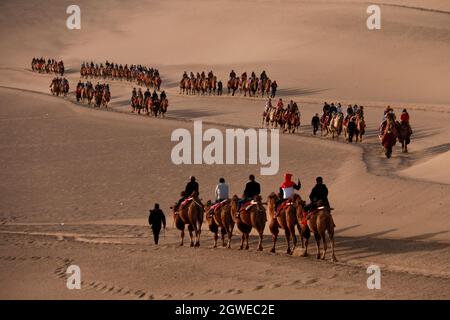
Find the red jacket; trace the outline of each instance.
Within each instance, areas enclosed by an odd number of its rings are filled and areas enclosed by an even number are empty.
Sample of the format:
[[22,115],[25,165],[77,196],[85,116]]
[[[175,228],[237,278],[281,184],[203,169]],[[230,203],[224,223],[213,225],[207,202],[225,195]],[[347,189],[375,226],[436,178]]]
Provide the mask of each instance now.
[[409,122],[409,114],[404,112],[404,113],[401,114],[400,119],[402,122]]

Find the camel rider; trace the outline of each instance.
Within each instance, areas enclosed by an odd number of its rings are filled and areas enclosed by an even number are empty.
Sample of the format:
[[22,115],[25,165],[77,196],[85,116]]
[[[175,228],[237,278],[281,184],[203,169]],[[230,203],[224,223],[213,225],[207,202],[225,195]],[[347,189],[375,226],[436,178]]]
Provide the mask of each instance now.
[[255,181],[255,177],[252,173],[249,177],[250,182],[247,182],[245,189],[243,193],[243,198],[238,201],[238,209],[237,207],[238,212],[237,214],[239,217],[239,213],[241,205],[253,199],[257,196],[260,195],[261,191],[260,185],[259,183]]
[[256,76],[255,72],[252,72],[251,75],[251,79],[255,79],[256,77]]
[[184,192],[182,192],[182,196],[177,203],[175,207],[176,212],[178,210],[180,205],[183,201],[191,196],[194,191],[198,194],[199,194],[199,185],[194,176],[192,176],[191,175],[190,180],[186,185]]
[[219,184],[216,186],[215,191],[215,195],[216,203],[218,203],[228,199],[229,197],[229,186],[225,183],[225,179],[224,178],[220,178],[219,180]]
[[152,94],[152,101],[157,101],[158,99],[158,95],[155,89]]
[[393,109],[388,105],[384,111],[382,123],[381,122],[379,136],[381,137],[383,134],[387,121],[387,115],[392,113],[394,121],[395,119],[395,114],[393,113]]
[[340,103],[338,103],[337,108],[337,112],[338,114],[342,113],[342,107]]
[[151,96],[151,94],[148,88],[147,88],[146,92],[144,94],[144,101],[147,101]]
[[267,76],[265,70],[263,71],[262,72],[260,76],[261,81],[265,81],[267,78]]
[[400,122],[402,126],[407,126],[409,130],[410,134],[412,134],[412,130],[410,125],[409,120],[410,119],[409,114],[406,109],[403,109],[402,114],[400,116]]
[[275,213],[275,217],[277,216],[278,210],[277,210],[281,204],[287,200],[291,199],[295,192],[295,190],[300,190],[301,186],[301,183],[299,179],[298,180],[296,185],[292,180],[292,174],[288,173],[287,173],[285,174],[284,175],[284,179],[280,186],[279,193],[279,195],[280,199],[276,202]]
[[143,94],[141,90],[141,88],[139,88],[138,91],[138,95],[141,100],[143,100]]
[[160,95],[160,100],[162,101],[166,99],[167,99],[167,95],[166,95],[165,91],[162,91]]
[[183,78],[184,79],[188,77],[187,73],[188,72],[184,71],[182,79]]
[[277,104],[277,110],[280,111],[284,110],[284,104],[282,99],[280,97]]
[[347,110],[347,117],[349,117],[353,115],[353,109],[351,105],[348,105]]
[[317,204],[320,200],[321,201],[323,205],[329,208],[330,207],[328,199],[328,189],[324,183],[323,185],[323,178],[319,176],[319,177],[316,178],[316,184],[313,188],[309,196],[311,203],[305,206],[305,210],[306,212],[310,212],[317,208]]
[[357,112],[357,116],[358,114],[360,119],[364,119],[364,107],[362,106],[360,106]]
[[338,113],[337,112],[337,107],[333,104],[335,103],[331,103],[331,105],[329,109],[330,114]]
[[234,79],[236,76],[236,74],[234,70],[233,69],[230,73],[230,79]]
[[271,101],[270,97],[266,103],[265,108],[265,114],[271,110],[272,107],[273,109],[272,103],[272,99]]

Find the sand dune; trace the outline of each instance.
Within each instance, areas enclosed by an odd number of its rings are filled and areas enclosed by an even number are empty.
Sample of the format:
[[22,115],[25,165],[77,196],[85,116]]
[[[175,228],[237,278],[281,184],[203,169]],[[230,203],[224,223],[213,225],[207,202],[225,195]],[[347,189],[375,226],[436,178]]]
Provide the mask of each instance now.
[[[448,299],[450,222],[449,173],[450,103],[447,87],[450,82],[450,8],[447,1],[382,0],[382,30],[370,32],[365,28],[367,1],[126,1],[78,1],[82,9],[82,31],[68,31],[65,27],[65,4],[51,0],[40,6],[28,1],[4,1],[0,3],[0,64],[0,235],[0,298],[128,299],[324,299],[382,299]],[[264,101],[258,98],[228,97],[187,97],[178,94],[178,82],[183,71],[213,70],[224,81],[232,67],[238,72],[264,70],[279,82],[282,99],[298,101],[302,112],[302,127],[299,133],[280,137],[280,170],[276,176],[257,176],[265,196],[279,187],[283,173],[289,171],[302,180],[301,196],[306,199],[317,175],[322,175],[328,185],[336,223],[338,264],[317,261],[312,257],[285,256],[285,239],[279,239],[276,256],[266,252],[272,241],[266,229],[263,253],[255,252],[256,238],[252,235],[250,252],[238,252],[239,231],[235,231],[231,250],[210,248],[213,238],[204,225],[201,249],[178,248],[179,234],[173,227],[170,210],[187,178],[193,174],[200,180],[202,199],[211,199],[219,176],[225,176],[233,194],[240,194],[249,173],[259,173],[259,165],[175,166],[170,159],[170,133],[177,128],[192,130],[192,120],[204,120],[204,128],[259,127]],[[129,115],[129,96],[134,84],[110,80],[112,95],[111,112],[90,109],[75,103],[72,91],[66,99],[49,96],[50,76],[29,71],[31,57],[39,55],[64,59],[72,90],[79,78],[79,64],[85,60],[141,63],[159,67],[171,105],[166,120]],[[313,114],[320,111],[323,100],[366,105],[367,134],[361,146],[312,136],[309,122]],[[402,154],[397,146],[392,159],[386,160],[380,149],[377,130],[385,104],[391,104],[398,113],[403,106],[409,108],[414,134],[409,154]],[[169,221],[160,248],[152,245],[146,220],[149,207],[159,201]],[[79,264],[83,271],[83,290],[75,292],[65,289],[65,270],[69,264]],[[383,290],[374,292],[366,289],[367,265],[379,264],[383,272]]]

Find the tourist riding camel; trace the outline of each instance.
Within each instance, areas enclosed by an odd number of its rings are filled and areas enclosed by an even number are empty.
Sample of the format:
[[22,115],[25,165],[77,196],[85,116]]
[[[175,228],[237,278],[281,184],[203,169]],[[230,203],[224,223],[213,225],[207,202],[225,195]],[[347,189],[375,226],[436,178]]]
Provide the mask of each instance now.
[[239,215],[241,205],[253,199],[257,196],[259,196],[261,192],[261,188],[259,183],[255,181],[255,177],[252,173],[249,177],[250,182],[247,182],[245,189],[243,193],[243,198],[238,201],[237,212],[238,217]]
[[300,190],[301,188],[301,183],[299,179],[298,178],[297,184],[292,181],[292,174],[288,173],[284,173],[284,179],[280,186],[279,191],[279,199],[276,203],[275,208],[275,213],[274,217],[276,218],[279,212],[284,206],[286,203],[290,201],[292,197],[295,193],[295,190]]

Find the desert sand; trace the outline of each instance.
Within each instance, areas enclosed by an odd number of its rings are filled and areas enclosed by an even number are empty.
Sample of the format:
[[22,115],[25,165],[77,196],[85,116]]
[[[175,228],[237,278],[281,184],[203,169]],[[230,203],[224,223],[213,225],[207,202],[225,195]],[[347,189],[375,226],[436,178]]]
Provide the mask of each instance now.
[[[450,178],[448,170],[450,130],[450,4],[444,0],[383,0],[381,31],[366,30],[366,1],[80,1],[83,29],[70,31],[65,26],[66,4],[53,0],[38,5],[30,1],[2,1],[0,5],[0,149],[0,299],[450,299]],[[224,176],[233,194],[241,194],[250,172],[256,174],[264,196],[277,189],[286,171],[302,180],[301,197],[307,198],[317,175],[323,176],[329,189],[336,227],[337,262],[315,260],[315,247],[312,243],[309,257],[287,256],[284,237],[279,238],[276,254],[270,254],[271,238],[268,228],[265,233],[263,253],[256,251],[257,236],[252,236],[250,251],[238,251],[240,232],[235,228],[231,249],[212,248],[213,239],[204,223],[200,248],[178,247],[179,233],[174,227],[170,210],[191,174],[198,178],[202,200],[212,199],[218,178]],[[276,176],[259,176],[259,165],[174,165],[171,161],[171,133],[178,128],[193,129],[193,120],[203,120],[204,128],[259,128],[265,101],[260,98],[179,96],[178,84],[183,71],[213,71],[225,83],[230,70],[265,72],[279,83],[278,97],[298,102],[302,115],[301,132],[280,137],[280,169]],[[134,83],[109,81],[112,94],[111,111],[95,110],[75,102],[74,91],[82,61],[103,62],[107,59],[119,63],[141,63],[159,68],[163,81],[162,88],[168,93],[170,104],[166,120],[130,114],[129,99]],[[311,136],[310,118],[322,108],[323,101],[364,104],[368,131],[362,144],[351,145],[343,141]],[[384,158],[376,131],[387,103],[398,113],[407,107],[414,132],[409,153],[403,155],[398,144],[391,159]],[[33,55],[63,59],[72,91],[66,99],[48,94],[52,75],[32,73],[30,63]],[[148,211],[158,201],[169,221],[159,246],[155,246],[147,223]],[[72,264],[81,266],[82,290],[67,290],[65,269]],[[382,290],[368,290],[366,268],[375,263],[382,271]]]

